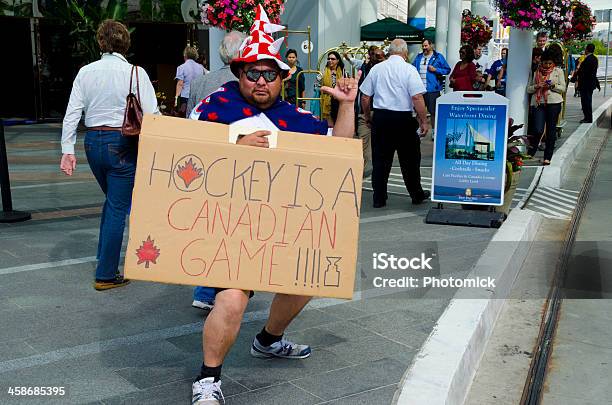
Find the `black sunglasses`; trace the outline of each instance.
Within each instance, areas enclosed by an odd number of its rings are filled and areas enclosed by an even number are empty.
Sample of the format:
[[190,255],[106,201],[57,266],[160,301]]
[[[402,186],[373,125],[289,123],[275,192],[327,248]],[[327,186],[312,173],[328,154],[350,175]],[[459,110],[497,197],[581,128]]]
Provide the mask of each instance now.
[[279,72],[274,70],[263,70],[263,71],[252,69],[244,72],[248,80],[252,82],[257,82],[261,76],[268,83],[275,81],[279,74]]
[[334,58],[328,57],[327,60],[332,60],[330,61],[337,60],[337,58]]

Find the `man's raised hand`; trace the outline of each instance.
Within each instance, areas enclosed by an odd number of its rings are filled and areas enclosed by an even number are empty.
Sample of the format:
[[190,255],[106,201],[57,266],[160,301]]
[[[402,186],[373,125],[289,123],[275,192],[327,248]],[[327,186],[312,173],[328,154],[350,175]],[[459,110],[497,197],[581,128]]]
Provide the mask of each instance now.
[[326,86],[321,87],[321,92],[325,93],[333,97],[341,103],[346,102],[353,103],[358,93],[358,86],[359,80],[361,76],[361,71],[358,71],[356,77],[352,78],[340,78],[337,80],[336,87],[334,88]]

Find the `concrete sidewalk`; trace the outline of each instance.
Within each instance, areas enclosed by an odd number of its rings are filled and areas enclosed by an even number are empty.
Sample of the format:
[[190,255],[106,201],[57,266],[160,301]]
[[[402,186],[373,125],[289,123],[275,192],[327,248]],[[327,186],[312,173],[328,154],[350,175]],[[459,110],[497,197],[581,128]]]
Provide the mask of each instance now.
[[[77,147],[78,170],[73,178],[63,177],[58,168],[60,152],[58,124],[7,128],[8,149],[15,209],[33,211],[33,221],[15,224],[0,224],[0,386],[0,403],[186,403],[190,400],[192,379],[196,376],[202,361],[201,332],[203,313],[191,307],[191,287],[138,282],[117,290],[97,293],[92,287],[102,195],[90,172],[83,153],[81,135]],[[353,301],[315,299],[290,327],[287,337],[314,346],[313,356],[303,361],[264,360],[252,358],[249,353],[251,340],[262,327],[272,295],[258,292],[248,306],[240,335],[223,367],[223,390],[229,404],[390,404],[400,379],[448,303],[449,297],[426,294],[419,296],[405,292],[382,291],[382,296],[357,295]],[[427,225],[423,222],[430,205],[412,206],[408,197],[392,195],[385,209],[371,209],[370,193],[363,196],[359,248],[369,262],[373,250],[401,255],[428,242],[437,252],[442,272],[462,274],[470,269],[494,233],[494,229],[463,228]],[[6,393],[9,386],[64,386],[67,394],[61,398],[17,398]],[[363,290],[359,276],[355,291]]]
[[[93,291],[92,284],[102,195],[86,163],[80,135],[77,145],[78,172],[70,179],[58,172],[60,125],[38,125],[6,128],[15,209],[33,211],[33,221],[17,224],[0,224],[0,350],[0,403],[186,403],[190,400],[191,383],[201,364],[201,338],[202,312],[191,308],[191,287],[135,282],[125,288],[103,292]],[[400,380],[451,298],[427,292],[418,296],[405,292],[383,291],[381,297],[358,293],[364,288],[358,277],[354,301],[315,299],[290,327],[288,337],[313,346],[314,354],[304,361],[255,360],[248,353],[250,342],[263,325],[272,295],[258,292],[249,305],[238,340],[224,364],[223,389],[229,403],[268,404],[390,404]],[[428,225],[423,223],[430,204],[414,207],[401,191],[398,167],[394,167],[391,184],[400,192],[391,195],[386,209],[371,209],[371,193],[363,192],[359,248],[362,257],[371,258],[372,252],[381,251],[402,255],[425,246],[436,250],[442,274],[466,275],[493,236],[496,230]],[[10,386],[64,386],[67,394],[60,398],[19,398],[6,393]],[[423,142],[423,185],[431,182],[431,140]],[[532,177],[528,168],[522,176],[518,198],[526,191]]]
[[612,332],[612,218],[609,211],[612,206],[612,143],[608,138],[608,143],[602,154],[596,170],[594,182],[581,218],[569,264],[564,293],[567,298],[563,299],[553,346],[552,356],[548,366],[542,403],[559,405],[580,404],[590,405],[610,403],[612,396],[610,377],[612,373],[612,343],[610,339]]

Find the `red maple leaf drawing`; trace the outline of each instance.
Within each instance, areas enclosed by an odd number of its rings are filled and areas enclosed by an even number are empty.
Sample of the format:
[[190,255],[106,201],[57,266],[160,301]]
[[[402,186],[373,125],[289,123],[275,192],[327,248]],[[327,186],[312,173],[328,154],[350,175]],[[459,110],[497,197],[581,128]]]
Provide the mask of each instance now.
[[143,241],[143,245],[136,250],[136,254],[138,258],[137,264],[145,263],[145,268],[149,268],[150,262],[156,265],[156,260],[160,254],[160,249],[155,246],[153,241],[149,235],[146,241]]
[[192,182],[198,178],[202,177],[202,169],[197,167],[193,162],[191,157],[189,161],[185,162],[185,166],[178,165],[178,168],[176,172],[179,177],[183,180],[186,188],[188,188]]
[[212,121],[216,121],[218,118],[218,114],[215,112],[209,112],[207,116],[208,120]]
[[252,110],[250,108],[246,107],[245,106],[242,110],[243,114],[247,116],[252,116],[253,114]]
[[284,127],[282,128],[287,128],[287,124],[285,120],[279,119],[278,122],[279,126]]

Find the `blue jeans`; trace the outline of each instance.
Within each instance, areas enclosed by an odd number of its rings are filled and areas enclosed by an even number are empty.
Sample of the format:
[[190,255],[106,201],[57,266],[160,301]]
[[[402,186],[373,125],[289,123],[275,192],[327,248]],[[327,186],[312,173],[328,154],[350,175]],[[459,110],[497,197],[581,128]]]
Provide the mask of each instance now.
[[106,197],[102,212],[97,255],[98,261],[96,272],[96,280],[113,280],[119,273],[118,269],[126,216],[130,208],[136,167],[137,145],[137,140],[130,137],[123,137],[119,131],[87,131],[84,144],[89,165],[97,181]]
[[210,304],[214,303],[216,291],[216,289],[211,287],[194,287],[193,299],[198,301],[205,302]]

